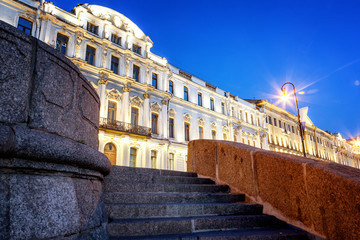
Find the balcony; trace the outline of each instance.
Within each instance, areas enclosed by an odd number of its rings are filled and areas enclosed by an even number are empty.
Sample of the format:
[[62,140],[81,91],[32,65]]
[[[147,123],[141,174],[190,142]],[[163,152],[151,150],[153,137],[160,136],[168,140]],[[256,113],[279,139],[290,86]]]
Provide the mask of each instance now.
[[123,132],[130,133],[138,135],[146,136],[151,137],[151,128],[146,127],[123,122],[105,118],[100,118],[99,127],[101,128],[118,131]]

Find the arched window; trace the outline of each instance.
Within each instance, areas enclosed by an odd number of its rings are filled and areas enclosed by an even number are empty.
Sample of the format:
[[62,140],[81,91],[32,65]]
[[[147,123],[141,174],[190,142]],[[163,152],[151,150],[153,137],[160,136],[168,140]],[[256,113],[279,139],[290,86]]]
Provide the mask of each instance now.
[[203,127],[199,126],[199,139],[203,139]]
[[110,162],[112,165],[116,165],[116,148],[114,144],[112,143],[107,143],[104,148],[104,153],[108,158]]
[[211,131],[212,137],[212,139],[215,140],[216,138],[216,131],[214,130]]

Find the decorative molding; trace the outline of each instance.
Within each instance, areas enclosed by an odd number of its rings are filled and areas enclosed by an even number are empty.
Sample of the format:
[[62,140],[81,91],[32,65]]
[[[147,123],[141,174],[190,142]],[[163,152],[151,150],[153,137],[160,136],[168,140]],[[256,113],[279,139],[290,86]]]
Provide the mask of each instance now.
[[211,128],[212,130],[216,130],[217,128],[216,122],[212,121],[214,122],[211,122]]
[[229,133],[229,127],[227,125],[223,125],[222,129],[223,127],[223,132],[225,133]]
[[176,110],[172,108],[169,110],[169,117],[175,117],[176,113]]
[[112,99],[115,100],[120,101],[121,97],[121,93],[116,89],[110,89],[112,90],[108,91],[107,95],[108,99]]
[[143,94],[144,99],[149,99],[151,95],[150,94],[146,92],[146,93]]
[[99,75],[98,83],[99,85],[101,84],[105,84],[105,86],[108,82],[108,75],[109,77],[108,73],[104,72],[101,72],[100,70]]
[[192,117],[189,113],[184,113],[183,115],[185,123],[186,122],[190,122]]
[[140,108],[143,101],[140,97],[136,96],[132,97],[131,96],[130,101],[132,106],[135,106]]
[[198,125],[202,127],[204,127],[205,123],[205,120],[202,118],[198,118]]
[[160,113],[161,109],[161,106],[156,102],[154,102],[152,103],[150,109],[151,107],[151,111],[158,113]]

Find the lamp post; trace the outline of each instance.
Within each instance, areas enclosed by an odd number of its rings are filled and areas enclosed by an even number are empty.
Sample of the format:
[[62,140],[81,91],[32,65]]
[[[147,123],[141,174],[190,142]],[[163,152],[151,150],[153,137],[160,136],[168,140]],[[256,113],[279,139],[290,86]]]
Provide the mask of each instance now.
[[302,129],[302,127],[300,119],[298,104],[296,94],[295,88],[294,84],[290,82],[286,82],[286,83],[282,85],[281,90],[284,94],[285,97],[286,95],[286,94],[284,86],[287,85],[291,85],[293,87],[294,95],[296,106],[297,111],[298,123],[300,131],[301,141],[302,139],[303,153],[305,158],[306,156],[306,152],[305,148],[304,137]]

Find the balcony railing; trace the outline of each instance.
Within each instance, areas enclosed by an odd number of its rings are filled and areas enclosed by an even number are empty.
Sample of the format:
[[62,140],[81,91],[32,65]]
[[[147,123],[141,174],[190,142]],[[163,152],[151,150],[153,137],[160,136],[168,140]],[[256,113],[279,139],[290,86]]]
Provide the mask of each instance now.
[[118,131],[136,134],[139,135],[147,136],[151,137],[151,128],[146,127],[132,124],[114,120],[106,118],[100,118],[99,126],[102,128]]

